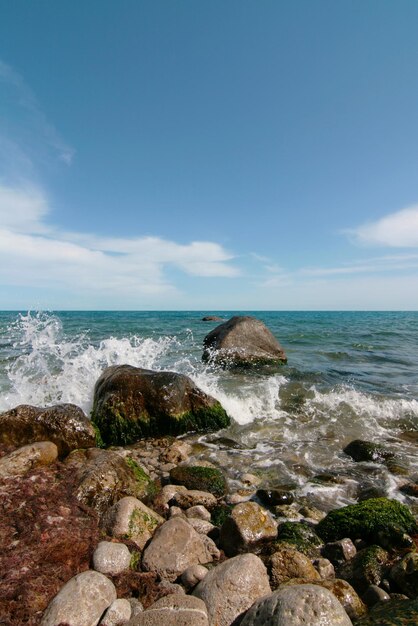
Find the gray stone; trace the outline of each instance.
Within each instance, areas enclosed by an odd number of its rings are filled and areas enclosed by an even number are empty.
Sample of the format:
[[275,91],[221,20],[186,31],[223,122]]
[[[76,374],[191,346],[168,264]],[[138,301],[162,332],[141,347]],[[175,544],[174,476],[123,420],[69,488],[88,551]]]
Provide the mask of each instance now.
[[168,518],[170,519],[174,517],[181,517],[186,520],[186,516],[185,514],[181,508],[177,506],[170,506],[168,514]]
[[304,584],[305,585],[286,586],[255,602],[243,619],[240,626],[352,626],[352,622],[340,603],[330,591],[316,585]]
[[195,506],[200,505],[204,506],[208,509],[211,509],[215,507],[217,503],[216,497],[211,493],[198,490],[186,490],[184,491],[178,491],[173,497],[173,502],[177,505],[183,509],[188,509]]
[[161,453],[159,461],[171,464],[178,464],[187,461],[189,457],[192,452],[192,446],[185,441],[180,440],[176,440],[164,451]]
[[124,538],[132,540],[141,550],[153,535],[158,526],[164,523],[164,519],[159,515],[150,509],[136,498],[128,496],[121,499],[108,510],[102,519],[101,526],[109,535],[119,538]]
[[273,518],[269,511],[263,508],[255,502],[245,502],[234,507],[230,515],[223,524],[220,531],[220,545],[228,556],[232,556],[241,553],[260,550],[265,542],[274,539],[277,535],[277,523]]
[[333,565],[328,559],[324,558],[319,558],[314,560],[314,566],[317,570],[321,578],[325,579],[334,578],[335,576],[335,570]]
[[104,574],[116,575],[128,569],[130,565],[131,554],[128,548],[125,544],[102,541],[98,545],[93,555],[93,565],[95,570]]
[[214,559],[203,538],[210,539],[200,535],[185,520],[176,517],[169,520],[157,529],[150,543],[143,553],[142,565],[144,570],[156,572],[162,578],[173,581],[191,565],[209,563]]
[[195,587],[200,581],[204,579],[208,572],[208,569],[202,565],[195,564],[189,567],[184,571],[181,577],[181,581],[184,586],[188,589]]
[[209,511],[202,505],[197,505],[191,507],[186,510],[186,516],[189,518],[193,518],[200,519],[211,522],[211,515]]
[[193,595],[203,600],[208,608],[210,626],[230,626],[234,620],[251,606],[256,599],[271,592],[267,571],[261,559],[252,553],[237,556],[226,561],[211,570],[193,591]]
[[89,570],[77,575],[68,581],[51,602],[45,612],[40,626],[59,626],[62,622],[68,626],[96,626],[104,612],[116,599],[116,590],[112,582],[101,573]]
[[204,534],[206,535],[210,533],[215,527],[214,525],[207,521],[202,519],[192,518],[188,518],[188,523],[200,534]]
[[341,579],[315,580],[309,580],[296,578],[286,582],[285,585],[292,585],[313,584],[318,585],[332,592],[344,608],[346,612],[351,619],[359,619],[367,612],[367,608],[351,585],[346,581]]
[[175,495],[182,492],[186,492],[187,490],[184,486],[176,485],[169,484],[164,486],[158,494],[154,497],[153,502],[153,507],[155,511],[164,516],[169,510],[171,504],[173,503]]
[[323,555],[331,561],[335,565],[339,565],[344,563],[350,560],[355,556],[357,552],[356,548],[354,544],[350,538],[346,538],[325,544],[322,550]]
[[253,317],[247,316],[235,316],[226,322],[218,326],[205,337],[204,342],[203,360],[216,362],[224,366],[243,366],[265,364],[279,364],[288,361],[282,347],[263,322]]
[[314,567],[308,557],[294,549],[288,548],[283,548],[273,554],[270,559],[270,571],[271,585],[274,590],[284,582],[293,578],[304,578],[312,580],[320,579],[320,575]]
[[99,626],[123,626],[130,620],[132,612],[131,606],[130,602],[126,599],[116,599],[107,610],[104,616],[100,622]]
[[73,450],[81,448],[87,448],[96,446],[96,436],[94,428],[91,422],[80,408],[72,404],[62,404],[44,408],[40,408],[28,405],[22,405],[0,414],[0,443],[16,446],[21,446],[39,441],[50,441],[56,444],[60,458],[67,455]]
[[160,599],[152,605],[145,611],[130,621],[128,626],[208,626],[208,618],[206,606],[201,600],[192,596],[182,595],[169,595]]
[[129,598],[128,598],[131,608],[131,619],[137,616],[144,611],[144,608],[142,604],[137,598],[133,597]]
[[0,478],[5,478],[24,475],[30,470],[39,466],[51,465],[58,457],[58,450],[56,445],[48,440],[42,442],[37,442],[21,447],[0,459]]

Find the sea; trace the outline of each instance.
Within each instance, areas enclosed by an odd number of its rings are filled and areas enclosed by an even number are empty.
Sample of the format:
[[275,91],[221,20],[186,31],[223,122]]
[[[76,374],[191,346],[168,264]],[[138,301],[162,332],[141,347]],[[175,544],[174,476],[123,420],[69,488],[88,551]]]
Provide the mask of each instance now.
[[[0,312],[0,412],[24,403],[43,407],[59,403],[75,403],[88,414],[91,410],[95,382],[107,366],[124,363],[155,370],[169,370],[189,375],[201,389],[217,398],[231,417],[231,427],[220,432],[194,436],[196,455],[224,469],[232,486],[239,488],[242,472],[258,474],[266,486],[292,488],[298,497],[327,510],[373,495],[385,495],[405,502],[417,511],[417,499],[403,494],[399,489],[404,483],[418,480],[418,312],[375,312],[207,311],[88,312]],[[204,315],[216,315],[225,320],[237,314],[254,316],[263,321],[277,338],[287,353],[288,363],[274,370],[264,369],[230,371],[202,362],[203,339],[219,322],[202,322]],[[342,449],[355,438],[384,444],[396,454],[396,461],[390,469],[383,464],[371,462],[355,463]]]

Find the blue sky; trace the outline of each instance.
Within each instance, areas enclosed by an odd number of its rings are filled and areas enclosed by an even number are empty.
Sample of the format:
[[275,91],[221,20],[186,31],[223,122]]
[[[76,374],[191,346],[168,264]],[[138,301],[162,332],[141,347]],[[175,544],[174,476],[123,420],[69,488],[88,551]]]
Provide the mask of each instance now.
[[414,0],[126,0],[52,1],[0,0],[0,309],[418,309],[418,3]]

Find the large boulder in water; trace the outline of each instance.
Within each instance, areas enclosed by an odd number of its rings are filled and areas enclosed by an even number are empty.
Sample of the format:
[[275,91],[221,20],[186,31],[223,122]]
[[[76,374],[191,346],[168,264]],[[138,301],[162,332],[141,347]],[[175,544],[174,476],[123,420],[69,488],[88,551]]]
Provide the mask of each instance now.
[[235,316],[226,322],[218,326],[205,337],[204,344],[203,360],[218,363],[224,366],[273,365],[287,362],[286,354],[277,340],[263,322],[251,316]]
[[61,404],[45,408],[40,408],[29,405],[20,405],[15,408],[0,414],[0,443],[9,446],[19,447],[24,445],[42,441],[52,441],[57,447],[60,458],[65,456],[75,449],[96,447],[96,434],[94,426],[78,406],[71,404]]
[[99,429],[104,443],[108,445],[124,445],[132,443],[143,437],[185,433],[189,431],[203,431],[216,430],[228,426],[231,421],[219,402],[199,389],[188,376],[168,371],[158,372],[126,365],[108,367],[98,380],[95,387],[92,419]]

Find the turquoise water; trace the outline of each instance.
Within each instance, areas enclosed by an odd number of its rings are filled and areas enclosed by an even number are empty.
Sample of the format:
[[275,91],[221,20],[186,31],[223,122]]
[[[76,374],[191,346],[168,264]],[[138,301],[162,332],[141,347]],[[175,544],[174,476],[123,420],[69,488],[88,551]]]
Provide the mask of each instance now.
[[[359,488],[369,482],[386,492],[402,499],[397,489],[407,479],[374,464],[356,465],[342,453],[342,448],[355,437],[386,442],[399,452],[408,478],[418,474],[418,449],[416,437],[418,426],[418,312],[194,312],[82,312],[32,313],[0,312],[0,411],[24,402],[41,406],[62,402],[75,402],[88,413],[91,407],[94,384],[103,369],[109,365],[123,363],[160,370],[168,369],[188,374],[200,387],[220,400],[233,419],[232,427],[221,435],[234,441],[233,447],[215,441],[214,435],[200,438],[204,455],[225,468],[233,481],[248,468],[261,473],[277,484],[296,483],[302,494],[345,502],[355,498]],[[254,315],[264,321],[286,350],[289,363],[276,372],[229,372],[201,363],[203,337],[218,323],[200,321],[204,315],[214,314],[226,319],[236,313]],[[315,476],[325,472],[334,476],[334,483],[319,484]]]

